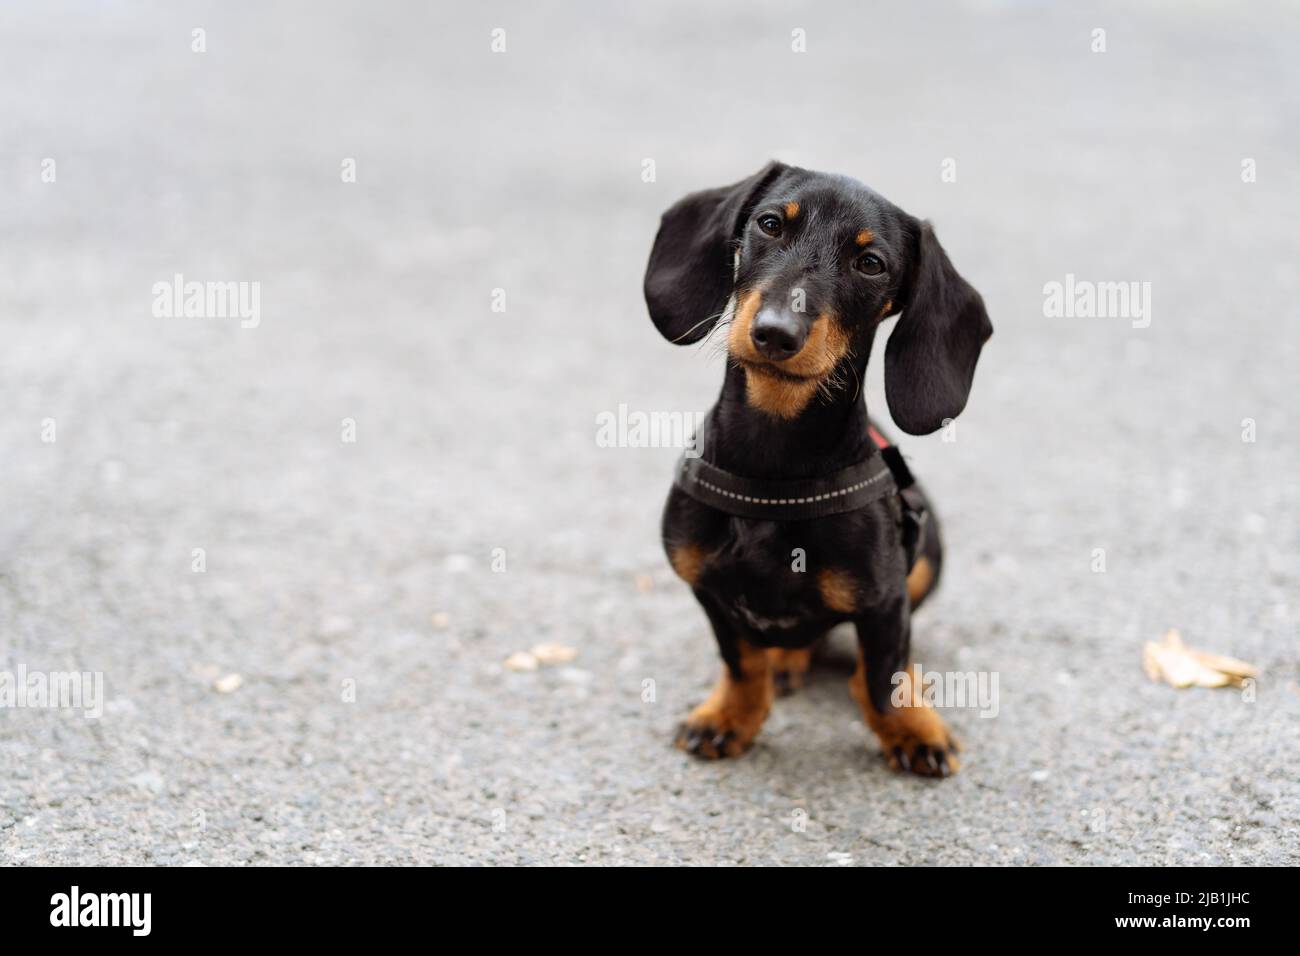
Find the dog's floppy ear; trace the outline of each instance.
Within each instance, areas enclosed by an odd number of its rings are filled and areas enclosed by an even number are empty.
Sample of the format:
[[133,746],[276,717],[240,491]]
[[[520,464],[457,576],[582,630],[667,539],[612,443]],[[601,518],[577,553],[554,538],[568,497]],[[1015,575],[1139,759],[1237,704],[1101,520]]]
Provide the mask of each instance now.
[[916,235],[909,279],[903,295],[902,314],[887,344],[885,359],[885,382],[887,399],[894,422],[906,432],[917,435],[928,434],[941,427],[946,419],[956,418],[966,404],[981,348],[993,330],[980,294],[955,271],[928,222],[922,222]]
[[696,342],[708,334],[724,310],[733,287],[735,244],[761,192],[789,167],[774,161],[752,176],[736,184],[693,193],[675,203],[663,214],[644,278],[644,294],[653,323],[668,340],[681,345]]

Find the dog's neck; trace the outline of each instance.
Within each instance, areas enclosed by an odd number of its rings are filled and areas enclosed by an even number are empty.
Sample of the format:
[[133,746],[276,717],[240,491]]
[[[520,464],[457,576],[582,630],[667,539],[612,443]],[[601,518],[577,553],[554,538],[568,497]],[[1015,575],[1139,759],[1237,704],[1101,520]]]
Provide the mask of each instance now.
[[734,474],[759,479],[797,479],[825,475],[860,461],[875,450],[868,432],[868,419],[863,389],[866,355],[842,369],[841,384],[828,395],[815,394],[798,413],[787,419],[751,405],[745,376],[754,374],[729,362],[720,397],[712,410],[701,453],[704,460]]

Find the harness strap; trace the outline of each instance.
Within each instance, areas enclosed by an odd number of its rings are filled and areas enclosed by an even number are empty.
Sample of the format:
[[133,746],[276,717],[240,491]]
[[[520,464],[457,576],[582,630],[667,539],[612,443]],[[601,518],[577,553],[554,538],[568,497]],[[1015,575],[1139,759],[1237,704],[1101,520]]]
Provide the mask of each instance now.
[[757,480],[734,475],[699,458],[682,456],[676,473],[675,482],[685,493],[706,505],[736,516],[779,521],[809,519],[857,510],[896,491],[892,471],[881,455],[873,455],[864,461],[824,477],[802,480]]
[[881,448],[881,456],[885,459],[896,482],[903,513],[903,543],[907,556],[907,567],[911,570],[919,553],[929,515],[925,502],[901,453],[897,446],[887,445]]
[[[903,512],[903,542],[910,570],[918,554],[928,514],[913,477],[898,447],[891,444],[871,425],[868,433],[880,453],[824,477],[798,480],[758,480],[735,475],[699,458],[683,454],[675,473],[674,484],[692,498],[719,511],[741,517],[777,521],[804,520],[854,511],[892,494],[898,494]],[[707,419],[697,433],[693,447],[702,448]]]

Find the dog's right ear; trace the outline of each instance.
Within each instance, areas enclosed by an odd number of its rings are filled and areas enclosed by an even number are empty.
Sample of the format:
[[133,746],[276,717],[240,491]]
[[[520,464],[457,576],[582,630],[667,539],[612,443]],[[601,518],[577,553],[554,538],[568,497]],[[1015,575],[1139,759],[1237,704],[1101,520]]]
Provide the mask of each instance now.
[[709,333],[725,308],[733,286],[735,243],[761,193],[790,167],[774,161],[752,176],[733,185],[693,193],[678,201],[663,214],[644,278],[644,294],[652,320],[662,335],[674,344],[693,344]]

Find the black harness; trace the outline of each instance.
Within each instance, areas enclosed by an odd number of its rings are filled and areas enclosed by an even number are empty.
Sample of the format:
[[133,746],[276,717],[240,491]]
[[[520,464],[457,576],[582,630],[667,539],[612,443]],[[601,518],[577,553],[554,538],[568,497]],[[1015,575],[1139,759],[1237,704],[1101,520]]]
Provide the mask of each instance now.
[[[733,516],[772,521],[800,521],[855,511],[891,495],[897,495],[903,508],[903,542],[907,552],[909,570],[916,559],[928,513],[912,475],[897,446],[891,445],[873,428],[869,431],[875,446],[867,458],[831,474],[815,478],[792,480],[759,480],[732,474],[701,458],[683,454],[676,469],[674,483],[684,493],[705,505]],[[707,417],[697,433],[692,447],[702,449],[704,430],[709,426]]]

